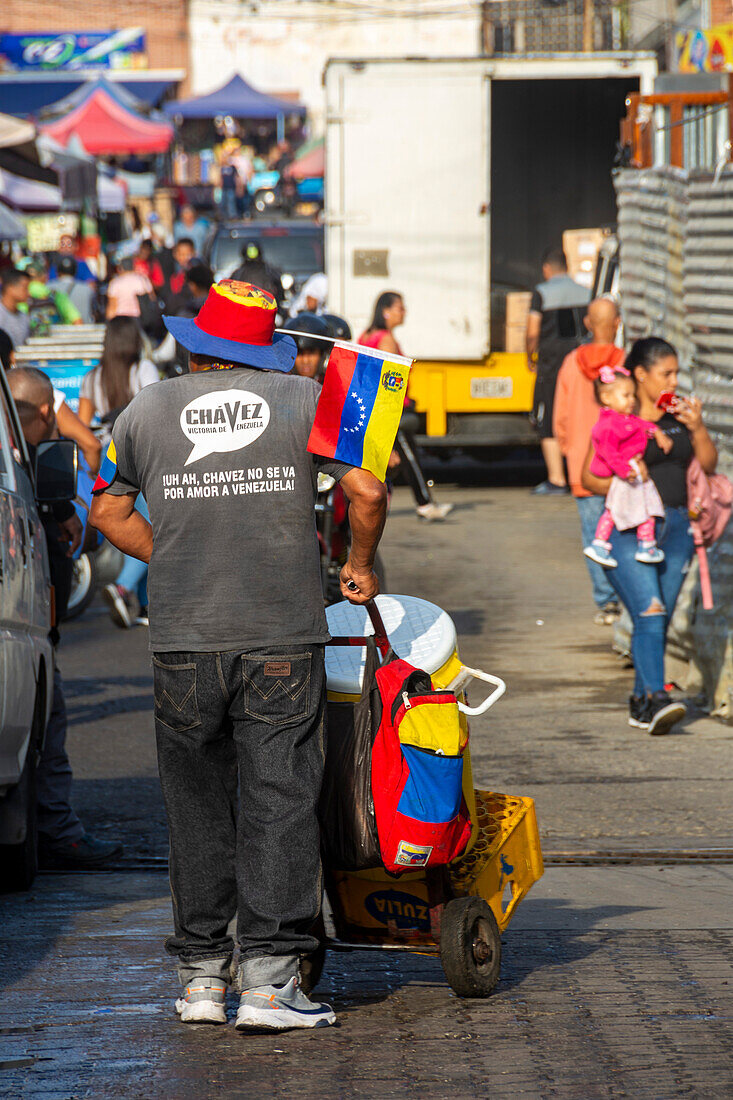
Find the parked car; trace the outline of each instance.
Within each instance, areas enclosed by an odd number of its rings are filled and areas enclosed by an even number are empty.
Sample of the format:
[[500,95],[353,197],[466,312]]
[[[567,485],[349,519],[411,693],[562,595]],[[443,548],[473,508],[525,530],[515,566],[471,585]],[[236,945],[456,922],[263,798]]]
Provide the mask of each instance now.
[[69,479],[69,447],[76,453],[75,445],[65,440],[41,444],[37,450],[36,467],[33,471],[4,373],[0,370],[0,890],[29,888],[37,870],[37,840],[35,798],[35,770],[52,703],[53,651],[49,636],[52,612],[52,596],[45,535],[35,500],[51,502],[74,490]]
[[251,240],[258,243],[265,261],[280,272],[287,302],[298,293],[305,281],[312,275],[323,270],[323,228],[313,222],[284,220],[275,222],[258,220],[254,222],[228,222],[217,226],[208,239],[204,248],[204,258],[214,272],[217,280],[229,277],[242,261],[241,251],[244,243]]

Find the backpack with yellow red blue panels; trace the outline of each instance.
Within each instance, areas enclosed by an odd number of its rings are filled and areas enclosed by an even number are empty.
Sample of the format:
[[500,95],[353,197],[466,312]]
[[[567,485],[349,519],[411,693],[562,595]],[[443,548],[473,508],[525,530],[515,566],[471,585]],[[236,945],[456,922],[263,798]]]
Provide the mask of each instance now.
[[436,690],[429,675],[399,658],[377,668],[375,676],[382,706],[381,719],[372,749],[371,772],[373,802],[382,860],[386,869],[394,873],[448,864],[464,851],[471,834],[471,822],[462,790],[463,755],[468,739],[467,731],[461,728],[456,697],[453,692]]

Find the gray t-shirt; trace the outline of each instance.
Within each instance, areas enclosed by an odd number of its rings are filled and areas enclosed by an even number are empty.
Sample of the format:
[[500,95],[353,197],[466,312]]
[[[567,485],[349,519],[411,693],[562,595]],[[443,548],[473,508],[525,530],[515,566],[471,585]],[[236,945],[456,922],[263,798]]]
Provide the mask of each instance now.
[[245,368],[189,374],[146,387],[117,419],[113,432],[118,473],[107,491],[119,495],[140,490],[148,505],[155,540],[148,581],[151,649],[158,651],[211,651],[256,648],[270,645],[320,643],[329,639],[324,611],[314,509],[318,468],[339,479],[353,467],[312,456],[306,449],[320,389],[310,378]]
[[20,312],[12,312],[0,301],[0,329],[4,330],[12,341],[15,349],[26,343],[30,334],[30,324],[28,314]]

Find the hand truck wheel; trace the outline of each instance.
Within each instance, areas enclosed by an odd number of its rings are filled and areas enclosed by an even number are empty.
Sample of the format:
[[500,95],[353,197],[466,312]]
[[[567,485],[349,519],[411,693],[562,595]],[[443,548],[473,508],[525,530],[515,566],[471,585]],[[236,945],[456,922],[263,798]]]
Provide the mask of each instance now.
[[499,928],[491,908],[482,898],[473,896],[453,899],[444,906],[441,918],[440,947],[440,958],[448,982],[457,995],[463,997],[487,997],[495,987],[499,978],[501,959],[501,940]]

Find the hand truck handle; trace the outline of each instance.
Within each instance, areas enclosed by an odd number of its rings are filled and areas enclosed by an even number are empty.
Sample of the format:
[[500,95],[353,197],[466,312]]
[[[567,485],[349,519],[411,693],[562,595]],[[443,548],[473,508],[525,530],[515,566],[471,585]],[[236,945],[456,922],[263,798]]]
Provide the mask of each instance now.
[[459,711],[469,716],[478,716],[486,712],[506,691],[506,685],[503,680],[490,674],[463,665],[461,670],[446,689],[458,694],[472,679],[479,679],[494,686],[494,690],[476,707],[470,707],[465,703],[458,701]]
[[374,599],[371,599],[366,605],[370,620],[373,626],[375,643],[382,656],[386,656],[390,648],[390,645],[387,634],[381,615]]

